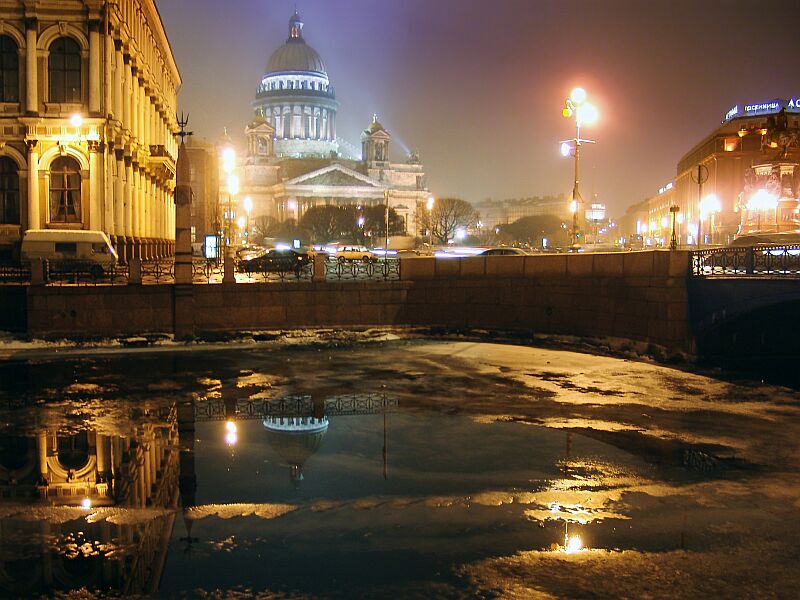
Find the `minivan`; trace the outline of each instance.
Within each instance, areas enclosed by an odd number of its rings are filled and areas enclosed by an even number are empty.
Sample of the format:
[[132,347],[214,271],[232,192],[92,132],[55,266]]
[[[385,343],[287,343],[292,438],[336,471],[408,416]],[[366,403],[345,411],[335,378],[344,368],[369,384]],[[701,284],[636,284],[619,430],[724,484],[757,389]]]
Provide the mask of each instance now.
[[24,235],[21,247],[21,261],[30,261],[38,259],[45,259],[53,263],[52,267],[65,266],[75,267],[79,266],[94,277],[100,277],[108,270],[114,267],[118,260],[117,254],[111,244],[107,235],[103,231],[83,230],[42,229],[38,230],[27,230]]

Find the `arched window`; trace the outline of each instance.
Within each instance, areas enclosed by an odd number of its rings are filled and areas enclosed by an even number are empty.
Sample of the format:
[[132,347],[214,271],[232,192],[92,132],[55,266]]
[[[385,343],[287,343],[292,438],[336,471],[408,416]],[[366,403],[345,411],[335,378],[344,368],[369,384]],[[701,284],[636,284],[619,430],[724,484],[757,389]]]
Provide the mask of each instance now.
[[80,209],[81,199],[81,175],[79,162],[70,157],[60,157],[53,161],[50,171],[50,222],[71,223],[81,223],[81,213]]
[[20,224],[19,197],[19,177],[16,163],[11,159],[7,157],[0,157],[0,223],[7,224]]
[[48,69],[49,79],[49,101],[55,103],[82,103],[81,70],[81,52],[78,43],[70,37],[62,37],[57,39],[50,45]]
[[19,58],[17,46],[13,38],[4,35],[0,37],[0,102],[19,102]]

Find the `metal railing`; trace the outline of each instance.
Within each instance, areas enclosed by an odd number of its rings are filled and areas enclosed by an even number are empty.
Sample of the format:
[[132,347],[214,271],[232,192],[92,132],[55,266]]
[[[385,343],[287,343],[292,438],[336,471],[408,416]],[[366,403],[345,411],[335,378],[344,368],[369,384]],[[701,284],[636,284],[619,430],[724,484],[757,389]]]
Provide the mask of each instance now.
[[393,258],[365,261],[343,261],[330,256],[325,262],[325,279],[338,281],[345,280],[400,280],[400,259]]
[[691,255],[691,274],[698,277],[739,275],[754,276],[800,277],[800,245],[758,245],[747,247],[727,247],[693,251]]

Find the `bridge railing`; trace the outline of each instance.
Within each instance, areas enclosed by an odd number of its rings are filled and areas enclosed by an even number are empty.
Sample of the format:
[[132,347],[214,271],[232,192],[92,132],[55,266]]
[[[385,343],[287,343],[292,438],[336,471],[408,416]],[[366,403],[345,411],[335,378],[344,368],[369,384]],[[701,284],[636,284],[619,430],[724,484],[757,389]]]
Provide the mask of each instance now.
[[759,245],[747,247],[731,247],[699,250],[691,252],[691,274],[698,277],[739,275],[752,276],[800,277],[800,244],[792,245]]

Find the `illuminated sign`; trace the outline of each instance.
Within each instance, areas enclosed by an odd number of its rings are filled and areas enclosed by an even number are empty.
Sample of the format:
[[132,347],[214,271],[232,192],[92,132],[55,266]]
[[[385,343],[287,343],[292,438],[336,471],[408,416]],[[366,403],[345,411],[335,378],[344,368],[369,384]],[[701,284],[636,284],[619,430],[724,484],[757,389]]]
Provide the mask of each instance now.
[[214,235],[206,235],[204,241],[204,254],[205,258],[210,259],[215,259],[219,258],[218,236]]
[[749,103],[743,105],[737,104],[730,109],[726,114],[723,122],[727,122],[735,118],[742,117],[750,117],[762,115],[775,114],[784,109],[788,112],[800,112],[800,97],[794,97],[787,101],[782,99],[776,99],[768,101]]
[[673,182],[670,182],[664,186],[659,189],[659,192],[658,190],[659,195],[664,193],[667,191],[671,190],[673,187]]

